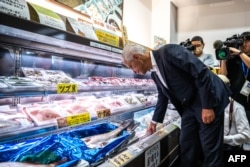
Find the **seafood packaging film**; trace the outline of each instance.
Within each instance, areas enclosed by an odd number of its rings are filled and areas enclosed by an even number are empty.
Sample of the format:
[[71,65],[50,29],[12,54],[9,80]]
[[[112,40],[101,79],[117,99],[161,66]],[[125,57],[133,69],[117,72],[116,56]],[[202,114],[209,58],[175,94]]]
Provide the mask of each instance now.
[[42,104],[40,105],[32,106],[28,106],[24,108],[25,113],[34,121],[37,126],[39,126],[49,124],[54,124],[58,123],[56,121],[57,118],[65,117],[66,116],[65,112],[62,111],[58,105],[52,104]]
[[129,108],[129,105],[127,104],[126,103],[121,97],[117,96],[118,97],[112,97],[114,98],[108,97],[104,97],[99,99],[99,101],[103,104],[108,108],[110,108],[112,114],[116,113],[117,112],[124,111],[124,110]]
[[33,79],[26,77],[18,77],[12,76],[14,77],[6,77],[3,81],[8,85],[10,86],[8,87],[17,88],[38,88],[42,86],[43,85],[34,82]]
[[0,89],[8,88],[8,86],[4,81],[4,77],[2,78],[0,78]]
[[33,68],[23,67],[22,69],[25,76],[32,79],[41,84],[45,86],[55,86],[59,83],[75,83],[79,84],[77,81],[66,75],[63,71],[55,70],[46,70],[38,68]]
[[13,109],[8,106],[1,106],[0,109],[0,126],[1,134],[0,136],[4,134],[4,133],[11,132],[18,130],[22,130],[21,129],[33,127],[34,125],[30,119],[28,118],[26,114],[22,113],[22,112],[17,110],[17,108],[13,108]]
[[67,116],[72,116],[85,113],[88,112],[92,115],[91,111],[88,106],[92,104],[84,103],[80,102],[71,100],[61,100],[63,101],[54,102],[54,103],[59,105],[60,109],[60,111],[63,111],[66,115]]
[[[134,107],[139,107],[144,105],[144,103],[137,98],[135,94],[125,94],[123,97],[124,101],[133,108]],[[144,94],[143,97],[145,97]]]
[[44,86],[50,85],[50,82],[47,81],[45,77],[46,74],[45,74],[44,70],[40,68],[36,68],[22,67],[22,70],[24,74],[24,76],[29,78]]
[[111,115],[110,114],[110,108],[105,105],[101,100],[96,98],[96,97],[92,95],[90,96],[86,96],[76,97],[76,104],[79,104],[77,105],[82,106],[86,108],[90,113],[92,118],[95,117],[101,117],[99,118],[103,117]]

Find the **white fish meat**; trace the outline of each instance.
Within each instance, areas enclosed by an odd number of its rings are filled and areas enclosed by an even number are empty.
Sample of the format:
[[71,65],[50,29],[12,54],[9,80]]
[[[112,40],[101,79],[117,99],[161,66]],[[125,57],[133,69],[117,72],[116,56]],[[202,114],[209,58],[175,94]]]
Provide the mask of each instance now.
[[92,136],[87,137],[83,138],[82,139],[89,148],[99,148],[105,146],[108,142],[109,144],[110,140],[116,137],[117,137],[117,135],[125,129],[130,125],[131,125],[132,122],[130,121],[126,121],[124,122],[117,128],[116,129],[106,133]]
[[8,132],[20,127],[21,125],[18,121],[10,120],[4,120],[0,119],[0,127],[1,133]]

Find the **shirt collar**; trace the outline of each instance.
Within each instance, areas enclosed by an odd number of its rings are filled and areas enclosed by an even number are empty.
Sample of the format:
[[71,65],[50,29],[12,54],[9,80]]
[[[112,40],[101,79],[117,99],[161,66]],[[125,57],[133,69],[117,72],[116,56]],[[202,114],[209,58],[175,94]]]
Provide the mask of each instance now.
[[151,62],[152,64],[152,69],[149,71],[153,72],[156,72],[157,70],[157,65],[154,57],[152,51],[150,51]]

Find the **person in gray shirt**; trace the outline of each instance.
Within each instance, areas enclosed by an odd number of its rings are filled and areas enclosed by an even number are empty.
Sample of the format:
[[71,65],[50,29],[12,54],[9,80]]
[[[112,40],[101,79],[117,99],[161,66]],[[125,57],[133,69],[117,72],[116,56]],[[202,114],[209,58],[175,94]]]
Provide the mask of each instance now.
[[193,46],[195,46],[195,48],[193,52],[194,55],[199,59],[210,69],[212,69],[214,66],[214,59],[212,55],[213,54],[205,53],[203,52],[204,46],[205,45],[202,37],[198,36],[194,36],[191,40],[192,47]]

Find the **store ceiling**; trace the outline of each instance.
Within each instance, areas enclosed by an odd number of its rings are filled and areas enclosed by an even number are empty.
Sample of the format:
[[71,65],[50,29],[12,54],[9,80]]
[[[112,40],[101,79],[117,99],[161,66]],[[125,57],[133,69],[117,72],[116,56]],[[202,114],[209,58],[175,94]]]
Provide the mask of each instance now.
[[250,0],[170,0],[178,7],[192,6],[199,5],[203,5],[207,4],[217,6],[215,5],[224,6],[240,3],[249,3],[250,1]]

